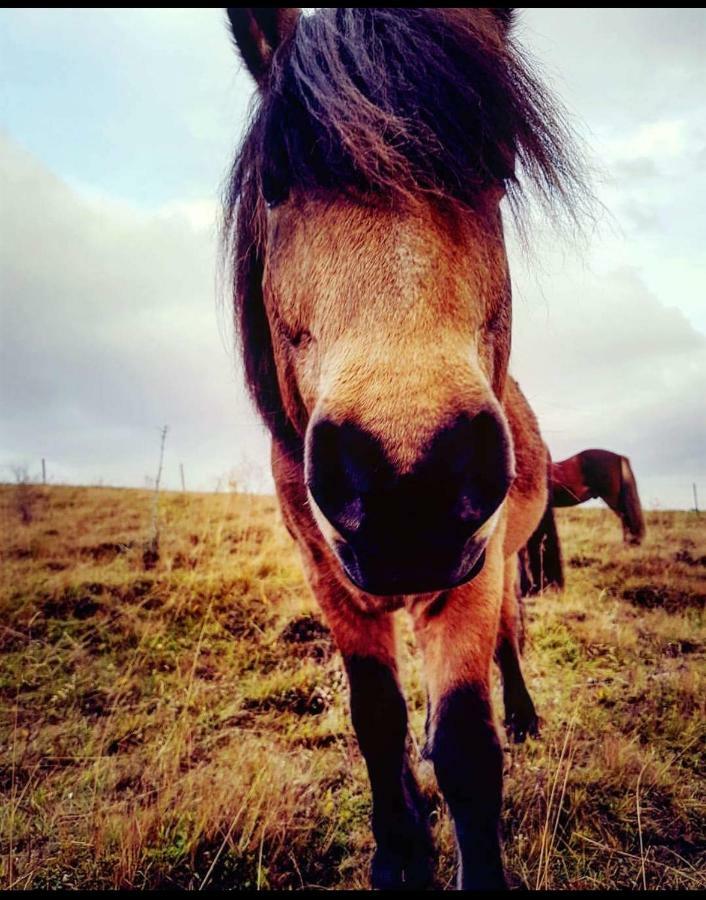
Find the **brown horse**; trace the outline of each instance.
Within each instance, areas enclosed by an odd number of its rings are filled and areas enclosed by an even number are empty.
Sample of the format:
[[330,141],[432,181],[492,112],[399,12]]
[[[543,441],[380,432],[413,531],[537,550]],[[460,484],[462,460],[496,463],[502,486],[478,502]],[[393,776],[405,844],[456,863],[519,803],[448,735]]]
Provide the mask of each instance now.
[[588,449],[565,460],[551,464],[551,502],[554,507],[568,507],[580,504],[590,499],[600,498],[617,514],[622,524],[624,541],[634,544],[640,544],[645,534],[645,525],[636,482],[630,463],[627,457],[603,449]]
[[549,501],[543,517],[521,554],[521,591],[523,595],[536,594],[548,587],[563,588],[564,582],[560,543],[552,508],[574,506],[599,497],[617,514],[622,523],[624,542],[639,545],[645,534],[645,524],[635,478],[628,458],[606,450],[589,449],[557,463],[549,463]]
[[250,392],[272,435],[272,468],[284,519],[301,552],[308,578],[335,637],[348,672],[352,721],[368,768],[373,797],[372,825],[376,842],[371,878],[376,887],[421,887],[431,882],[433,857],[425,810],[408,753],[407,712],[397,673],[392,611],[408,610],[422,653],[429,700],[426,750],[455,823],[461,887],[496,888],[505,885],[499,837],[503,757],[491,710],[490,681],[494,653],[502,669],[507,726],[517,740],[536,730],[537,718],[521,674],[517,634],[516,555],[536,526],[547,503],[546,454],[534,416],[517,385],[507,374],[510,344],[511,294],[499,204],[505,194],[519,198],[518,166],[546,198],[570,201],[580,185],[561,118],[512,43],[510,9],[327,8],[305,16],[290,8],[232,8],[227,11],[237,45],[260,90],[250,125],[235,162],[226,201],[226,237],[234,271],[234,309]]

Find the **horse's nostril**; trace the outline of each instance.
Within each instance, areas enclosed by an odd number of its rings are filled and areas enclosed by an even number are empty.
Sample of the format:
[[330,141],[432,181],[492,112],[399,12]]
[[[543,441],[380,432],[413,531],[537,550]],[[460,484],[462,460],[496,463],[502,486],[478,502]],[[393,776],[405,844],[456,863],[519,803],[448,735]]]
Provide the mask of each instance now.
[[473,497],[467,493],[462,493],[454,509],[455,516],[460,520],[464,522],[471,522],[476,520],[482,515],[483,511]]
[[357,497],[344,504],[341,508],[338,515],[338,521],[342,530],[354,533],[361,527],[363,519],[363,503],[361,498]]
[[325,419],[313,424],[307,444],[306,474],[308,488],[320,511],[344,537],[352,539],[363,533],[382,547],[394,531],[399,541],[406,534],[412,547],[428,541],[443,542],[457,528],[470,535],[487,520],[502,501],[511,483],[511,455],[504,425],[492,412],[483,411],[474,416],[461,414],[435,434],[411,471],[399,473],[389,461],[381,444],[374,436],[350,422],[338,424]]
[[440,503],[445,504],[445,512],[453,521],[462,523],[468,528],[478,528],[490,517],[502,501],[512,482],[512,457],[509,438],[503,422],[492,411],[482,411],[474,416],[462,414],[438,431],[427,447],[416,473],[420,482],[436,483]]
[[359,530],[364,520],[366,499],[380,493],[392,480],[394,473],[379,442],[371,435],[350,422],[338,424],[325,419],[314,424],[308,440],[306,466],[307,485],[320,510],[333,525],[344,534],[352,534]]

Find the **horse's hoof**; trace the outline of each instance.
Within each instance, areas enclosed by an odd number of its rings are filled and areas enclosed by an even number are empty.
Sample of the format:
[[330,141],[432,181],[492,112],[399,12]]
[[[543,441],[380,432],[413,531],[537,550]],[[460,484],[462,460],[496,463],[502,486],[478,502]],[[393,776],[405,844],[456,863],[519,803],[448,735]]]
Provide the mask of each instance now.
[[506,716],[505,725],[508,736],[513,743],[523,743],[529,735],[534,738],[539,737],[540,729],[540,721],[530,697],[526,695],[521,701],[513,704],[510,708],[506,708]]
[[415,859],[403,859],[387,854],[383,855],[376,852],[372,866],[371,878],[372,888],[379,890],[422,890],[432,886],[434,874],[432,858],[425,856]]

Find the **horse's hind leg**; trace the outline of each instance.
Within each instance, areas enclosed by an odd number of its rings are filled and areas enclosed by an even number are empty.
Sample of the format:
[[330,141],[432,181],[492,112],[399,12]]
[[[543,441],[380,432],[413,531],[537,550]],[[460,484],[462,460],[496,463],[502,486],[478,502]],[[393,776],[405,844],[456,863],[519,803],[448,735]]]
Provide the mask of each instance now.
[[539,722],[533,702],[527,689],[521,669],[520,658],[522,627],[517,586],[517,563],[514,554],[505,564],[505,574],[500,622],[495,657],[502,673],[506,728],[510,738],[517,743],[524,741],[527,735],[537,736],[539,732]]
[[383,889],[422,888],[430,885],[433,875],[433,853],[425,805],[408,758],[407,708],[398,683],[392,619],[390,615],[359,615],[347,602],[341,602],[342,588],[336,587],[323,591],[317,588],[317,594],[343,656],[350,687],[350,704],[353,724],[370,779],[373,803],[372,828],[377,845],[372,864],[372,887]]
[[521,573],[521,596],[541,594],[546,588],[553,587],[561,590],[564,586],[563,566],[560,543],[553,508],[549,499],[541,520],[522,551],[524,569]]

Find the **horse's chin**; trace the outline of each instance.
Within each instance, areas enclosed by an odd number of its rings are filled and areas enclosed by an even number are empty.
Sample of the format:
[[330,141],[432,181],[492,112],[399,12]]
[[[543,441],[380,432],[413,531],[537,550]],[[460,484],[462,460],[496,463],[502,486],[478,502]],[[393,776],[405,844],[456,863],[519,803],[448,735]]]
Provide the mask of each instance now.
[[370,576],[355,558],[348,547],[339,542],[335,548],[335,552],[344,573],[354,586],[368,594],[379,596],[430,594],[439,593],[456,588],[471,581],[479,575],[485,564],[487,542],[483,541],[473,548],[460,565],[452,572],[441,573],[435,572],[426,572],[418,573],[411,577],[404,571],[397,572],[387,571],[382,575]]

